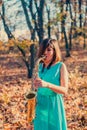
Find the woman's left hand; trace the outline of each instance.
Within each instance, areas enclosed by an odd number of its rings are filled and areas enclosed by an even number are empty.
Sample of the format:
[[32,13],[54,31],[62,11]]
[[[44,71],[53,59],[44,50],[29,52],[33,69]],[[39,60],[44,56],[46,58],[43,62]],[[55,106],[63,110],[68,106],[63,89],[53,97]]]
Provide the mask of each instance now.
[[36,89],[40,87],[44,87],[44,81],[39,78],[35,78],[34,83],[35,90]]

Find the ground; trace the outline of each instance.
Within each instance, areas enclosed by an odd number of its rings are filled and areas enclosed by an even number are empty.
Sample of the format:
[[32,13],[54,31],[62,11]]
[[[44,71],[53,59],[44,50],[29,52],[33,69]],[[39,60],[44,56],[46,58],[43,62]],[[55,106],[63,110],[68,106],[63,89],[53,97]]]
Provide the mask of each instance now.
[[[27,76],[27,70],[21,58],[20,53],[15,53],[11,51],[12,52],[6,53],[0,53],[0,130],[26,130],[26,127],[28,130],[27,115],[27,105],[26,107],[27,101],[25,97],[26,92],[30,89],[31,83],[31,79],[28,79]],[[69,74],[69,87],[67,96],[64,97],[66,114],[68,125],[68,130],[87,130],[87,109],[86,111],[87,105],[87,50],[79,49],[77,50],[75,50],[71,51],[71,57],[66,58],[65,55],[65,51],[62,51],[63,59],[63,60],[67,66],[67,67]]]

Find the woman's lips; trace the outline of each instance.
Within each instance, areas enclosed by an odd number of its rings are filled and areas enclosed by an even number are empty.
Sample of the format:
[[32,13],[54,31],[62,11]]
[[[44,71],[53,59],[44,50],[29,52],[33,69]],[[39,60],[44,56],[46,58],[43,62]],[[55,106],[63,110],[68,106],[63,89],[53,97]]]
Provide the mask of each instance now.
[[46,61],[47,57],[46,55],[44,59],[45,59]]

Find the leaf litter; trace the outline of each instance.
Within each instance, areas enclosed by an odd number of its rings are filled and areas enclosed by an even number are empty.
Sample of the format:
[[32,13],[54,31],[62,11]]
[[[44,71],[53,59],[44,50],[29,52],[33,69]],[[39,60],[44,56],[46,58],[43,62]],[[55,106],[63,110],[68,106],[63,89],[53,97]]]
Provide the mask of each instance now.
[[[28,129],[27,114],[27,102],[25,98],[25,96],[26,92],[30,89],[31,85],[31,79],[28,79],[27,76],[27,71],[25,66],[20,57],[12,53],[7,54],[3,53],[5,54],[0,55],[0,130],[26,130]],[[87,130],[87,63],[86,54],[83,52],[85,51],[79,51],[76,56],[74,51],[71,57],[67,58],[64,59],[64,61],[67,66],[69,74],[69,88],[67,96],[64,97],[64,101],[65,106],[66,114],[68,125],[68,130]],[[80,60],[80,55],[83,58],[81,59]]]

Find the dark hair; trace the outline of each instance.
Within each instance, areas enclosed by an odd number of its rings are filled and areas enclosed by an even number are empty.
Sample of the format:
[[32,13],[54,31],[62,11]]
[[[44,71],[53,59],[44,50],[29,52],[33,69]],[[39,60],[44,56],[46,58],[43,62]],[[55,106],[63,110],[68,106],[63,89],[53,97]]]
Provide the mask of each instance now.
[[41,43],[39,47],[38,58],[40,58],[44,53],[47,47],[50,46],[54,49],[54,53],[53,58],[49,66],[52,66],[50,65],[54,62],[57,62],[61,60],[61,56],[59,46],[57,40],[53,39],[49,38],[51,39],[47,38],[45,39],[44,39],[42,43]]

